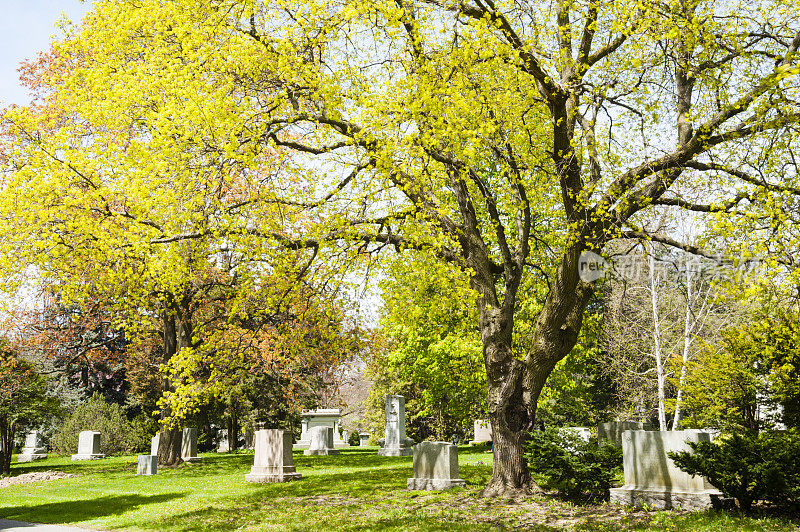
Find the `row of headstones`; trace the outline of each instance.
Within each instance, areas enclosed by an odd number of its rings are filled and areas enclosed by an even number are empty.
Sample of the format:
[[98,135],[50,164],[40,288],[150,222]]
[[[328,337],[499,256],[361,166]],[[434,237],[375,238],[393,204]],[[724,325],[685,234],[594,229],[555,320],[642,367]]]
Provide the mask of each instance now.
[[[339,449],[350,446],[347,444],[348,434],[344,430],[343,437],[339,437],[339,419],[341,414],[339,409],[319,409],[311,412],[302,413],[301,435],[299,440],[293,445],[293,449],[305,449],[304,454],[309,455],[327,455],[338,454]],[[385,397],[385,428],[384,437],[379,442],[381,446],[378,453],[383,456],[408,456],[412,454],[413,440],[406,437],[405,428],[405,400],[403,396],[397,395],[390,395]],[[359,433],[359,445],[366,446],[371,435],[367,433]]]
[[[407,480],[407,490],[441,490],[464,485],[464,481],[458,477],[458,451],[454,444],[447,442],[432,442],[426,441],[413,446],[413,477]],[[302,475],[295,470],[292,452],[293,446],[291,433],[278,429],[263,429],[255,433],[254,465],[245,477],[246,482],[261,483],[269,483],[286,482],[299,479]],[[329,427],[314,427],[311,441],[312,447],[304,451],[305,455],[324,454],[337,454],[338,450],[332,448],[333,429]],[[325,445],[329,448],[322,454],[315,446]]]

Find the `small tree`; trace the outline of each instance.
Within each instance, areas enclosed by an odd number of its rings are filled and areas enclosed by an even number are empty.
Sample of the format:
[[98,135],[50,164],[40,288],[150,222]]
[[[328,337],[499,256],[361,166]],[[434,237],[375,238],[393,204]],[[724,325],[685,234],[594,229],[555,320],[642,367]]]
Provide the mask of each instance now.
[[11,348],[6,340],[0,340],[0,473],[9,475],[15,432],[23,426],[37,421],[57,411],[58,403],[55,398],[47,396],[45,392],[46,382],[44,377],[37,373],[30,363],[20,358],[17,352]]

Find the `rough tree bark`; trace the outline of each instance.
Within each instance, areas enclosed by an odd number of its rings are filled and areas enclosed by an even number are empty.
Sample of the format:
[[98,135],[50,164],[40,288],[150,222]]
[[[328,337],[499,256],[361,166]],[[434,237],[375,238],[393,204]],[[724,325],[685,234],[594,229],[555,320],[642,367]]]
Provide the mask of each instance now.
[[[167,307],[162,315],[164,347],[164,363],[182,349],[191,345],[192,328],[190,310],[184,300]],[[172,412],[168,406],[164,406],[160,411],[161,423],[158,452],[158,464],[167,467],[180,465],[181,461],[182,428],[178,425],[166,423],[170,419]],[[162,392],[173,391],[174,387],[167,377],[162,380]]]

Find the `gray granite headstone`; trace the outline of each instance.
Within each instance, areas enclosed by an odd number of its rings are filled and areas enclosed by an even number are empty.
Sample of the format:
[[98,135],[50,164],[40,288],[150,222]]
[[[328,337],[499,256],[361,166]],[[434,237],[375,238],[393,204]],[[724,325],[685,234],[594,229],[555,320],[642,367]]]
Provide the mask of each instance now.
[[407,480],[407,490],[442,490],[465,485],[465,481],[459,478],[458,455],[458,449],[454,444],[447,442],[437,442],[423,441],[413,447],[413,477]]
[[687,442],[711,441],[713,437],[710,433],[696,430],[676,431],[654,431],[628,430],[623,432],[622,445],[625,483],[623,487],[610,489],[610,501],[630,505],[645,505],[661,509],[679,508],[688,510],[703,509],[719,505],[723,498],[722,494],[703,477],[690,475],[679,469],[666,454],[671,451],[683,451],[690,450]]
[[624,431],[629,430],[648,430],[649,427],[644,422],[622,421],[611,421],[613,422],[599,423],[597,427],[598,443],[611,443],[618,447],[622,446],[622,436]]
[[492,442],[492,430],[490,422],[487,420],[474,420],[474,439],[468,443],[471,445],[477,445]]
[[30,462],[47,458],[47,454],[42,444],[40,432],[36,431],[29,431],[26,435],[25,445],[17,458],[17,462]]
[[379,449],[378,454],[382,456],[409,456],[413,454],[413,450],[408,439],[405,432],[405,400],[403,396],[397,395],[387,395],[385,401],[385,428],[384,445]]
[[192,463],[193,462],[199,462],[203,459],[197,456],[197,429],[194,427],[188,427],[183,429],[182,435],[181,456],[183,461]]
[[254,464],[249,473],[245,475],[245,481],[259,483],[286,482],[302,478],[296,471],[293,460],[292,449],[292,434],[279,429],[263,429],[255,432],[254,437]]
[[100,453],[100,432],[92,431],[82,431],[79,435],[78,453],[71,456],[72,461],[85,460],[92,460],[105,458],[105,455]]
[[322,426],[314,426],[309,431],[310,443],[309,448],[304,451],[304,455],[326,455],[339,454],[339,450],[334,448],[333,432],[333,428]]
[[138,458],[137,471],[136,475],[153,475],[157,474],[157,456],[153,455],[139,455]]

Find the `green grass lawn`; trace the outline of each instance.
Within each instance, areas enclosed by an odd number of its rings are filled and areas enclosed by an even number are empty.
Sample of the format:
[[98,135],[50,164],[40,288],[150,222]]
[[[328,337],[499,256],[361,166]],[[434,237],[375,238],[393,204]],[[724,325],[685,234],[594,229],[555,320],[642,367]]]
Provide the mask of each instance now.
[[339,455],[306,457],[295,451],[295,464],[303,479],[285,484],[248,484],[243,479],[252,464],[253,454],[202,454],[203,463],[160,470],[157,476],[135,476],[136,456],[125,456],[90,462],[71,462],[68,457],[55,457],[39,462],[12,465],[13,476],[34,471],[55,470],[77,475],[66,479],[0,487],[0,517],[15,520],[72,525],[105,530],[208,531],[216,530],[357,531],[425,531],[430,530],[471,531],[512,529],[533,530],[714,530],[800,530],[800,526],[786,518],[748,517],[732,513],[686,513],[631,509],[605,504],[575,504],[540,494],[518,502],[482,499],[477,494],[491,474],[491,454],[462,447],[460,451],[461,476],[468,486],[443,492],[407,492],[404,487],[411,472],[411,457],[395,458],[377,456],[377,448],[357,448],[345,450]]

